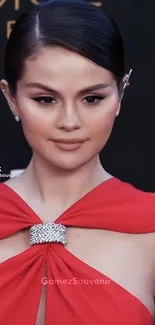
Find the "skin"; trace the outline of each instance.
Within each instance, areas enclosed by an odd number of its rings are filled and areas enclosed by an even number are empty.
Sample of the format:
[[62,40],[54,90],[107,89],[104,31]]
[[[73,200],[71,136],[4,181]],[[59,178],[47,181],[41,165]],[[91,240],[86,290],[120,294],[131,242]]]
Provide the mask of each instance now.
[[[23,75],[17,86],[17,93],[15,98],[11,95],[6,81],[2,79],[1,86],[5,91],[5,95],[13,114],[18,116],[21,120],[26,139],[33,151],[33,157],[27,170],[22,176],[24,180],[34,184],[34,193],[41,197],[43,202],[47,202],[51,196],[60,202],[59,203],[65,210],[64,202],[69,205],[76,200],[91,188],[111,176],[102,168],[99,159],[99,153],[106,143],[111,133],[114,121],[120,110],[120,105],[121,99],[119,96],[117,86],[113,76],[110,72],[85,59],[79,55],[60,48],[48,48],[42,48],[36,56],[26,61]],[[73,139],[77,138],[84,141],[77,150],[70,151],[60,149],[54,140],[59,138],[68,139]],[[57,90],[57,94],[52,91],[47,91],[40,87],[31,87],[30,84],[37,82],[51,89]],[[104,85],[101,89],[88,91],[84,91],[85,88],[92,87],[100,84]],[[33,99],[44,96],[48,97],[39,102]]]
[[[20,117],[26,139],[33,151],[33,157],[23,174],[6,182],[8,186],[14,189],[40,217],[44,221],[52,222],[71,205],[96,186],[112,177],[100,164],[99,153],[106,143],[111,133],[115,119],[119,115],[121,100],[116,83],[112,73],[77,54],[58,47],[52,48],[41,48],[35,57],[26,60],[22,78],[18,81],[16,97],[11,96],[7,80],[1,80],[1,87],[13,114]],[[132,235],[103,230],[77,229],[71,227],[68,232],[68,243],[66,248],[79,258],[94,268],[107,275],[139,299],[149,310],[154,315],[154,263],[153,254],[155,247],[154,234],[140,235]],[[29,232],[26,230],[1,241],[0,252],[0,262],[18,254],[29,247]],[[70,146],[63,147],[54,141],[61,138],[66,139],[80,139],[84,141],[76,149]],[[44,293],[39,308],[37,325],[43,324],[44,306]],[[87,91],[83,89],[95,86],[102,84],[102,88]],[[33,86],[29,83],[41,83],[44,87]],[[47,97],[38,102],[38,97]],[[55,90],[48,90],[44,88],[51,88]]]

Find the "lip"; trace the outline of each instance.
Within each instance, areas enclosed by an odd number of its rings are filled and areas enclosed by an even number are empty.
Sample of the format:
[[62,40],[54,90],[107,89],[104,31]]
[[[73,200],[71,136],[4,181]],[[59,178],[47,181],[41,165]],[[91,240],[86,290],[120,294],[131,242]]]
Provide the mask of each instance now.
[[79,149],[85,141],[80,139],[72,139],[68,140],[64,139],[60,139],[58,140],[54,140],[55,143],[58,148],[64,151],[73,151]]
[[53,140],[58,143],[69,144],[77,144],[85,142],[85,140],[79,139],[67,139],[69,140],[65,139],[55,139],[57,140]]

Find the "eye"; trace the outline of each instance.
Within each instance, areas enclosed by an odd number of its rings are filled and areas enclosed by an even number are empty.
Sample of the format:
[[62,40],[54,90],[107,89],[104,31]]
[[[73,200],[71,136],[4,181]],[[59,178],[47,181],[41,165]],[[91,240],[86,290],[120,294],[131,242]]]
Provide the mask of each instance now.
[[54,104],[52,103],[56,102],[54,98],[53,97],[45,96],[42,96],[34,98],[34,102],[35,101],[41,104]]
[[83,100],[86,101],[87,104],[89,104],[93,105],[99,103],[102,99],[103,101],[104,97],[100,95],[101,96],[97,95],[99,96],[95,95],[90,95],[92,96],[88,96]]

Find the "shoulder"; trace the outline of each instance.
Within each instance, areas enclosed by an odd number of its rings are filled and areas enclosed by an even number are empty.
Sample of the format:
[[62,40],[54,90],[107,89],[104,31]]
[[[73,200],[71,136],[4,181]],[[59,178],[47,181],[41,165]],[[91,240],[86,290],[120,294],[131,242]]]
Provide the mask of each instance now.
[[116,178],[115,181],[115,186],[113,187],[115,194],[118,197],[116,198],[121,197],[125,199],[123,200],[129,200],[128,203],[131,202],[131,204],[140,202],[142,203],[140,204],[151,203],[155,206],[155,193],[151,192],[147,192],[138,188],[131,184],[127,182],[122,181]]
[[18,193],[19,187],[19,182],[18,185],[17,185],[15,180],[11,180],[4,183],[0,183],[0,226],[1,224],[0,231],[0,239],[3,239],[12,235],[21,230],[28,228],[32,225],[38,222],[36,216],[31,209],[22,198]]
[[[155,193],[143,191],[128,183],[117,179],[115,179],[112,185],[112,181],[107,196],[108,194],[108,210],[109,218],[115,219],[122,227],[123,231],[129,231],[132,233],[146,233],[155,232]],[[105,205],[107,200],[103,199]]]
[[2,207],[2,203],[10,201],[14,193],[13,192],[13,188],[9,182],[7,181],[3,183],[0,183],[0,208]]
[[8,180],[2,183],[0,183],[0,200],[4,199],[5,197],[5,200],[10,200],[12,197],[14,200],[17,195],[19,191],[20,193],[20,188],[24,187],[22,183],[21,181],[20,183],[20,178],[18,176],[14,176],[16,177],[11,178]]

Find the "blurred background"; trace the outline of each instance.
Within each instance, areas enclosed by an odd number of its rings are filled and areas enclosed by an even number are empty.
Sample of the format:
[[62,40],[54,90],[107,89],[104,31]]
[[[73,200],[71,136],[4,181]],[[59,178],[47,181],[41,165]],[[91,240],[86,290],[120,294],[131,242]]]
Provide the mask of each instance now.
[[[155,12],[155,0],[109,0],[97,1],[93,0],[94,5],[103,7],[115,20],[121,32],[124,42],[126,58],[126,73],[132,68],[133,72],[130,81],[130,85],[126,90],[122,104],[121,112],[115,122],[113,131],[107,145],[101,153],[101,161],[104,167],[108,172],[124,181],[131,183],[136,187],[146,191],[155,192],[155,156],[154,152],[155,130],[155,40],[154,32],[155,28],[154,18]],[[31,157],[31,151],[26,142],[22,131],[21,124],[16,122],[9,109],[1,93],[0,96],[0,182],[4,181],[14,174],[26,168]],[[37,5],[40,0],[0,0],[0,79],[4,76],[3,71],[5,46],[11,30],[18,16],[29,7]]]

